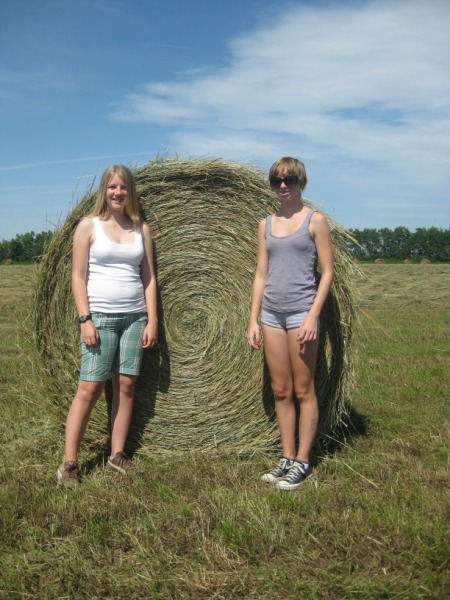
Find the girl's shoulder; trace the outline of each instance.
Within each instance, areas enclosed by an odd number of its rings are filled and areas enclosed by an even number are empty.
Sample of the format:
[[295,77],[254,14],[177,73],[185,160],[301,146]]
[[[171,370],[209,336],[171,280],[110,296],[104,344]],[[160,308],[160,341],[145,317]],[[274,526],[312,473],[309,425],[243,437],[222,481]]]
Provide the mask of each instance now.
[[267,216],[260,220],[258,226],[258,231],[261,232],[265,232],[267,226],[271,219],[272,215],[267,215]]
[[94,222],[92,217],[83,217],[78,224],[75,230],[74,235],[74,246],[80,244],[89,244],[93,243],[95,237],[95,233]]
[[270,214],[268,215],[267,215],[262,219],[259,222],[259,226],[265,226],[267,222],[271,220],[274,215]]
[[144,245],[148,245],[152,246],[153,242],[150,228],[149,226],[145,221],[141,221],[140,227],[140,231],[141,235]]
[[310,217],[311,223],[328,223],[327,219],[324,214],[316,209],[311,209],[311,215]]
[[76,228],[77,231],[83,232],[90,231],[93,229],[94,223],[94,217],[88,216],[86,216],[81,219]]
[[151,233],[150,228],[146,222],[145,221],[141,221],[139,228],[141,232],[141,234],[145,237],[151,237]]
[[329,231],[329,226],[327,217],[321,212],[314,209],[314,210],[310,218],[310,229],[313,234],[319,231]]

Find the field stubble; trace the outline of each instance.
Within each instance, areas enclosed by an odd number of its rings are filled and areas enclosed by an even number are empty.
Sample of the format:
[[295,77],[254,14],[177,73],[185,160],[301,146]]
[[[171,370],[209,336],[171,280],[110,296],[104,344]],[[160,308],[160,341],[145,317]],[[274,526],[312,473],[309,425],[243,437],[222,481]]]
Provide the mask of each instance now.
[[28,355],[26,314],[33,267],[17,266],[0,267],[1,288],[0,305],[1,464],[0,469],[0,598],[259,598],[343,599],[348,598],[445,598],[448,594],[448,460],[449,440],[448,403],[450,386],[448,377],[450,318],[448,312],[450,267],[446,265],[365,265],[355,283],[360,293],[360,321],[356,332],[358,352],[353,399],[359,425],[345,442],[337,442],[335,453],[316,457],[315,473],[296,494],[282,494],[260,484],[259,473],[274,462],[273,454],[234,456],[219,451],[207,454],[193,453],[175,457],[135,457],[144,473],[137,479],[121,479],[99,465],[89,465],[90,448],[83,448],[84,480],[81,491],[73,493],[55,487],[53,477],[62,449],[64,425],[46,398]]

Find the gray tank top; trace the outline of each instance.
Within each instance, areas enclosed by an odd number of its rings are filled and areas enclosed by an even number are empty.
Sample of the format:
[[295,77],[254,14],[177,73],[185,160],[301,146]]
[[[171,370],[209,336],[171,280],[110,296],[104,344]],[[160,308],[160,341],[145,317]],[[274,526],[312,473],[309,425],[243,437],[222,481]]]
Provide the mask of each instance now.
[[315,277],[315,269],[317,257],[317,253],[313,237],[309,231],[309,226],[314,210],[310,210],[302,224],[293,234],[281,237],[273,236],[271,232],[272,214],[266,218],[265,236],[269,262],[268,273],[262,303],[263,308],[277,312],[308,312],[316,296],[317,288]]

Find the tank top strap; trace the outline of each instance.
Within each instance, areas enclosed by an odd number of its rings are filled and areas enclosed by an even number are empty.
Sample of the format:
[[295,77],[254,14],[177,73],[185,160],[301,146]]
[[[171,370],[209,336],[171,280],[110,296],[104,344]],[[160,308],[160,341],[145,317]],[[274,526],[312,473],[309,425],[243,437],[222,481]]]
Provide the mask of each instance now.
[[99,217],[98,216],[96,217],[92,217],[92,221],[94,225],[94,228],[96,235],[100,229],[100,232],[102,229],[99,221]]
[[101,226],[100,219],[97,215],[96,217],[92,217],[92,219],[94,226],[95,240],[99,240],[101,238],[105,238],[107,239],[106,235],[103,230],[103,227]]
[[300,229],[308,229],[309,227],[310,221],[314,213],[317,212],[315,209],[311,209],[307,215],[306,216],[302,225]]
[[265,231],[265,237],[268,238],[269,234],[270,236],[271,231],[272,215],[268,215],[266,218]]

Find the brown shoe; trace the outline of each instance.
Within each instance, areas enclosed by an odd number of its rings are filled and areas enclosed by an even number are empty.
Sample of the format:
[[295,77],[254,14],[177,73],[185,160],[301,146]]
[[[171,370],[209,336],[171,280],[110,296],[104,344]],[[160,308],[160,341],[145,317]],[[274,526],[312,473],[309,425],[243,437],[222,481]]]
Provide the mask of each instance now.
[[136,470],[135,466],[131,460],[126,454],[125,452],[117,452],[114,456],[109,458],[107,464],[112,468],[118,471],[123,474],[128,474],[126,473],[132,472]]
[[80,485],[81,481],[81,477],[80,470],[78,464],[72,461],[68,461],[61,464],[58,469],[56,475],[56,479],[58,483],[63,485],[68,488],[74,488]]

